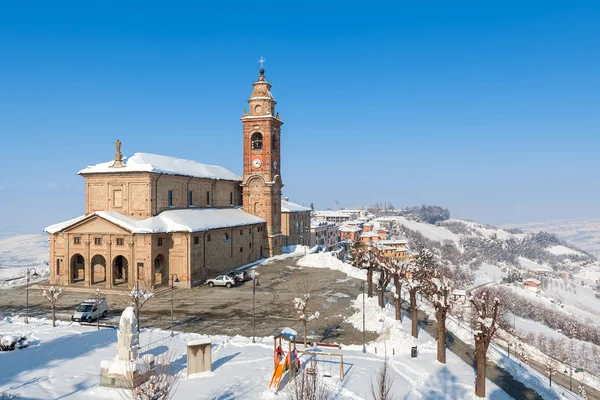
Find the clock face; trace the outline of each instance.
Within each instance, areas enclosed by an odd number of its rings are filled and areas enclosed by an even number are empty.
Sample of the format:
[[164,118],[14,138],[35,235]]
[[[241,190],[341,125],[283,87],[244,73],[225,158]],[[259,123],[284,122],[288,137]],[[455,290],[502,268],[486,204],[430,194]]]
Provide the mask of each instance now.
[[252,164],[254,168],[260,168],[262,164],[261,160],[257,158],[253,160]]
[[274,161],[273,164],[274,170],[277,170],[278,165],[277,161]]

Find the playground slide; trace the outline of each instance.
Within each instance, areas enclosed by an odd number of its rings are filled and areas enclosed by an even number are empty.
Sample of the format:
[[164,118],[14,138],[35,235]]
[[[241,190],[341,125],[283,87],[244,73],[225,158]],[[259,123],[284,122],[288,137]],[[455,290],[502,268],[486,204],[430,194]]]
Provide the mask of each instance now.
[[270,389],[275,388],[277,391],[278,389],[286,367],[287,366],[289,365],[289,353],[277,366],[273,374],[269,387]]

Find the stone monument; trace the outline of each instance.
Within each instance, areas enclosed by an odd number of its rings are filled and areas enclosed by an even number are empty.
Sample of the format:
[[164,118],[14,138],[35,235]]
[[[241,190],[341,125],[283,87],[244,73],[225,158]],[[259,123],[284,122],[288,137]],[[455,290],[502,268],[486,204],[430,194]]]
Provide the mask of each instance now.
[[134,388],[147,381],[154,367],[154,361],[152,355],[138,356],[139,342],[139,335],[137,331],[137,321],[133,307],[127,307],[122,313],[117,334],[118,341],[117,346],[117,355],[115,359],[111,360],[105,360],[101,362],[100,383],[101,386],[120,388]]

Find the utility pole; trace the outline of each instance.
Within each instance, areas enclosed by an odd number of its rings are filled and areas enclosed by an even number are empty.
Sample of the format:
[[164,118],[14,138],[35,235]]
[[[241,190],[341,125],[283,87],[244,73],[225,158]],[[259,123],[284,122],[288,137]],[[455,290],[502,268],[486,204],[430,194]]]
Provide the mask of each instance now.
[[365,328],[365,282],[361,281],[362,298],[363,302],[363,347],[362,352],[366,354],[366,347]]

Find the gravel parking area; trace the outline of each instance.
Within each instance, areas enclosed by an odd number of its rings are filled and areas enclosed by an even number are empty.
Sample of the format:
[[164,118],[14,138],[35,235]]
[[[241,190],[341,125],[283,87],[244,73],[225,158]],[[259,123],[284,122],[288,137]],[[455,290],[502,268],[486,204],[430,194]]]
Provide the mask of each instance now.
[[[349,304],[360,292],[360,283],[340,272],[322,268],[298,267],[296,258],[290,257],[285,259],[270,261],[257,267],[260,286],[256,286],[255,303],[256,336],[271,336],[276,329],[287,326],[292,327],[302,334],[302,326],[297,317],[297,313],[293,306],[293,299],[301,293],[311,293],[310,309],[321,313],[319,320],[309,323],[309,329],[317,341],[362,344],[362,332],[344,322],[344,318],[354,313]],[[217,334],[253,336],[253,289],[252,280],[231,288],[202,286],[190,289],[174,289],[173,294],[175,330],[213,335]],[[170,330],[171,318],[171,288],[163,288],[142,307],[140,318],[142,327],[154,327]],[[25,315],[25,287],[0,291],[0,307],[2,315]],[[90,292],[67,289],[57,306],[58,319],[68,320],[78,304],[87,298]],[[101,323],[117,325],[120,314],[130,301],[126,289],[106,295],[110,313]],[[51,317],[48,302],[41,296],[41,290],[34,286],[29,289],[30,315],[34,317]],[[366,341],[374,340],[377,335],[367,332]]]

